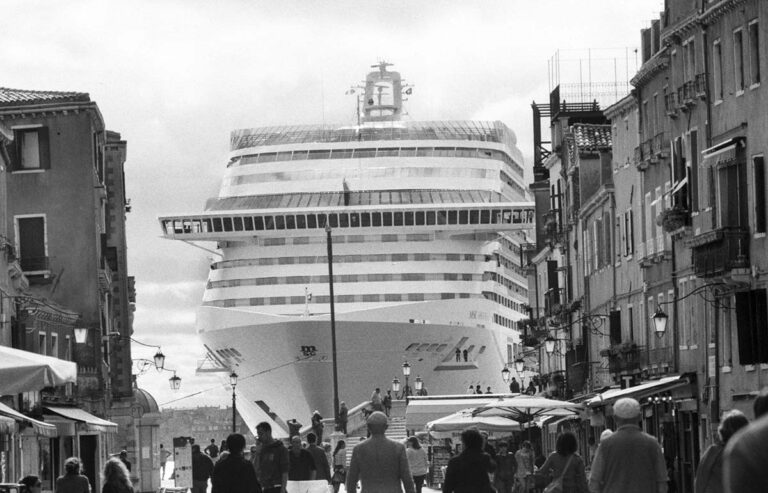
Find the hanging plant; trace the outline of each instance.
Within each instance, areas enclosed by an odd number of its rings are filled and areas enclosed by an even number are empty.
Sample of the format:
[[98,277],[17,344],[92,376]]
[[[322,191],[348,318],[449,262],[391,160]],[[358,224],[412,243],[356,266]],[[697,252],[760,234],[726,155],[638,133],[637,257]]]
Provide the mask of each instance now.
[[687,224],[689,215],[687,210],[679,206],[674,207],[663,211],[656,218],[657,225],[662,226],[663,230],[669,233],[677,230],[683,227]]

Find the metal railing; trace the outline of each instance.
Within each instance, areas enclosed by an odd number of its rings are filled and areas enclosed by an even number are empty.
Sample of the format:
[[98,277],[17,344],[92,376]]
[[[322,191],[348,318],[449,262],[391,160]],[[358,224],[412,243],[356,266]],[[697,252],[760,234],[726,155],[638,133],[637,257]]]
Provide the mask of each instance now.
[[739,227],[727,227],[718,229],[712,236],[712,241],[692,247],[692,259],[695,274],[700,277],[710,277],[726,273],[734,269],[749,266],[749,229]]

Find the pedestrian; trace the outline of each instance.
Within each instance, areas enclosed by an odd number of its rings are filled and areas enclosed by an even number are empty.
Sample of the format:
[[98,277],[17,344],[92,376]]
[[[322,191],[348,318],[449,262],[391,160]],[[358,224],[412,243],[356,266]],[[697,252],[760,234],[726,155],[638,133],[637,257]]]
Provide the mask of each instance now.
[[387,390],[387,394],[383,397],[382,402],[382,403],[386,416],[389,417],[391,413],[392,403],[392,401],[391,390]]
[[129,473],[131,472],[131,468],[132,466],[130,461],[128,460],[127,456],[127,452],[124,448],[119,454],[119,459],[125,466]]
[[225,451],[227,450],[227,445],[226,440],[222,440],[219,448],[219,452],[220,454]]
[[612,407],[617,427],[616,431],[599,444],[591,470],[589,481],[590,490],[594,493],[621,491],[627,493],[656,491],[666,492],[668,478],[664,457],[657,439],[650,435],[642,432],[638,424],[641,418],[641,407],[637,400],[630,398],[623,398],[616,401]]
[[20,493],[40,493],[42,489],[42,484],[38,476],[32,475],[28,475],[19,480],[18,482],[21,486]]
[[485,394],[492,394],[493,392],[492,393],[491,388],[489,385],[486,390]]
[[133,493],[133,489],[129,477],[129,471],[123,462],[118,458],[113,457],[106,462],[102,474],[102,493]]
[[768,452],[768,387],[760,392],[753,405],[755,421],[742,429],[734,436],[730,440],[725,448],[723,462],[724,485],[726,493],[748,493],[765,492],[766,485],[768,485]]
[[326,480],[330,485],[331,481],[330,465],[324,449],[317,445],[317,438],[313,433],[309,433],[307,436],[308,445],[307,450],[311,455],[314,461],[316,472],[315,478],[318,480]]
[[514,487],[515,477],[517,466],[516,460],[513,454],[509,452],[508,442],[501,441],[498,445],[498,453],[496,457],[496,470],[494,478],[496,490],[500,493],[511,493]]
[[520,383],[513,377],[510,384],[509,388],[511,393],[518,394],[521,392]]
[[266,422],[261,422],[256,426],[258,440],[261,446],[258,461],[259,468],[257,472],[257,476],[264,493],[285,493],[290,464],[289,463],[288,451],[281,441],[273,438],[271,425]]
[[288,420],[287,424],[289,429],[289,439],[291,439],[295,436],[299,436],[302,425],[295,418],[291,418],[293,419]]
[[345,483],[346,477],[346,445],[344,440],[339,440],[332,455],[332,461],[334,470],[332,477],[332,484],[334,489],[334,493],[339,493],[340,485]]
[[315,410],[311,418],[311,427],[313,432],[316,436],[318,442],[322,443],[324,426],[323,419],[319,412],[320,411]]
[[210,443],[204,450],[204,451],[210,458],[214,459],[218,456],[219,452],[219,448],[216,444],[216,440],[212,438],[211,437]]
[[525,393],[529,395],[535,395],[537,391],[536,387],[532,379],[531,381],[530,381]]
[[471,428],[462,432],[461,437],[463,448],[462,452],[449,460],[442,489],[442,493],[489,493],[493,491],[490,481],[489,474],[495,471],[495,466],[490,456],[482,451],[483,439],[477,430]]
[[65,460],[64,465],[65,474],[56,478],[55,489],[55,493],[90,493],[91,486],[87,477],[81,474],[81,462],[79,458],[75,457],[71,457]]
[[347,406],[345,402],[341,402],[340,404],[338,417],[337,418],[337,429],[345,435],[347,434],[348,410]]
[[415,493],[415,488],[409,467],[404,445],[386,437],[385,432],[388,426],[388,420],[384,412],[373,412],[367,420],[367,427],[371,437],[354,447],[346,482],[346,492],[355,492],[359,479],[362,487],[361,493],[373,493],[395,491],[400,491],[403,487],[406,493]]
[[384,412],[382,397],[380,392],[380,388],[375,388],[371,396],[370,402],[372,410],[375,411]]
[[429,467],[428,457],[426,451],[421,445],[419,439],[415,436],[411,436],[407,439],[406,446],[406,454],[411,473],[415,486],[416,493],[421,493],[425,479],[428,473]]
[[575,435],[570,432],[565,432],[558,436],[556,441],[555,452],[552,452],[541,467],[539,471],[551,478],[550,485],[558,481],[562,485],[561,489],[562,493],[589,493],[585,471],[585,465],[583,460],[577,452],[578,448],[578,442]]
[[489,455],[494,462],[496,458],[496,451],[494,447],[490,444],[488,440],[489,436],[488,432],[482,431],[480,433],[483,440],[483,444],[482,447],[483,451]]
[[468,351],[469,350],[465,349],[462,351],[463,357],[464,362],[468,362]]
[[457,347],[455,350],[455,356],[456,362],[460,362],[461,360],[461,350]]
[[161,480],[165,479],[165,475],[167,460],[172,454],[171,452],[164,448],[163,444],[160,444],[159,457],[160,461],[161,475]]
[[246,444],[245,437],[237,432],[228,436],[226,440],[228,453],[227,457],[220,460],[214,466],[212,477],[212,486],[211,493],[261,493],[261,489],[251,463],[244,458],[243,454]]
[[475,390],[475,394],[480,395],[484,394],[483,393],[481,389],[481,388],[480,384],[477,384]]
[[730,438],[740,429],[750,424],[747,418],[741,411],[736,410],[732,410],[724,414],[717,431],[717,435],[718,440],[707,448],[700,460],[695,479],[694,486],[695,493],[724,493],[723,468],[723,453]]
[[317,472],[317,468],[312,455],[307,449],[303,448],[300,437],[292,437],[289,452],[289,466],[288,481],[311,481],[315,479]]
[[516,470],[516,479],[515,477],[516,491],[522,493],[527,493],[532,485],[532,476],[534,472],[534,465],[535,455],[530,441],[524,440],[521,444],[519,450],[515,452]]
[[206,493],[208,485],[208,481],[213,471],[214,465],[213,460],[207,455],[202,453],[198,444],[192,446],[192,478],[193,482],[192,489],[192,493]]

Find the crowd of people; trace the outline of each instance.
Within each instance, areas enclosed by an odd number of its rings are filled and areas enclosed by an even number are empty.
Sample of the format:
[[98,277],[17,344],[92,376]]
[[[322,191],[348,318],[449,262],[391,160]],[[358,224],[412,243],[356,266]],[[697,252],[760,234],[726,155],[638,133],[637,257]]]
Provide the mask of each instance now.
[[[133,493],[133,488],[129,474],[129,469],[126,465],[127,460],[123,452],[117,456],[110,458],[105,464],[101,474],[102,482],[101,493]],[[91,493],[92,489],[89,479],[83,473],[81,461],[78,457],[70,457],[64,461],[64,474],[58,477],[55,482],[54,493]],[[21,479],[18,483],[22,486],[21,493],[39,493],[42,489],[42,483],[39,477],[34,475],[29,475]]]

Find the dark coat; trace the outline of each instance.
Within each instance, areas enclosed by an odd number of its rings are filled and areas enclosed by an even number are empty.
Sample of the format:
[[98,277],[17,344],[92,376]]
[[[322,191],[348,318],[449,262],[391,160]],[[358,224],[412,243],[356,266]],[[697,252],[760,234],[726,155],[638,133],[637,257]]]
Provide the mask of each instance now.
[[490,493],[492,490],[488,473],[489,474],[494,468],[491,457],[480,450],[471,450],[467,449],[457,456],[450,459],[447,466],[446,475],[442,491],[444,493]]

